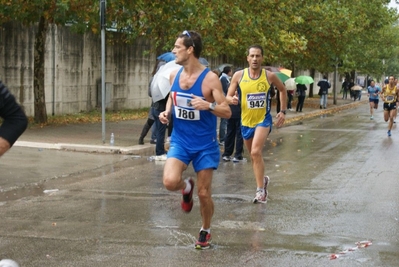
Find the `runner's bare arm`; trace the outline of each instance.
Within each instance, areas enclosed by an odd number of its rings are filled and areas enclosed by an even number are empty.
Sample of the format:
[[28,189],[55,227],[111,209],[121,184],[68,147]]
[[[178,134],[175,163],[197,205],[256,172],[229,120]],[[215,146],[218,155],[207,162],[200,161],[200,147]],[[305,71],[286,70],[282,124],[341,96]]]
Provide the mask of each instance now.
[[381,94],[380,93],[381,100],[385,102],[385,93],[386,87],[385,85],[382,89]]
[[202,84],[202,92],[205,98],[205,100],[199,97],[192,95],[193,99],[190,104],[196,109],[199,110],[208,110],[218,117],[225,118],[231,118],[231,110],[227,102],[222,90],[222,86],[220,81],[216,74],[210,71],[206,76]]
[[233,76],[230,83],[226,97],[228,103],[231,104],[237,105],[238,103],[238,95],[237,97],[238,84],[242,76],[243,70],[239,71],[237,71]]
[[213,73],[212,72],[209,78],[211,86],[211,90],[213,98],[216,103],[215,109],[211,111],[213,114],[219,117],[227,119],[231,117],[231,110],[228,103],[226,98],[223,92],[222,85],[217,75]]

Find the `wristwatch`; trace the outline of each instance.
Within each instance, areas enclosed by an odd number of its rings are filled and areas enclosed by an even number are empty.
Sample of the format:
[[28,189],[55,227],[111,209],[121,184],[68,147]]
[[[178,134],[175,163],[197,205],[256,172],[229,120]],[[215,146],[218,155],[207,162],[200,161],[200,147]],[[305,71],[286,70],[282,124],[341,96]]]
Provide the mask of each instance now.
[[216,102],[212,102],[214,103],[209,103],[209,109],[210,111],[214,111],[216,106]]
[[286,110],[280,110],[280,112],[284,114],[285,116],[286,114]]

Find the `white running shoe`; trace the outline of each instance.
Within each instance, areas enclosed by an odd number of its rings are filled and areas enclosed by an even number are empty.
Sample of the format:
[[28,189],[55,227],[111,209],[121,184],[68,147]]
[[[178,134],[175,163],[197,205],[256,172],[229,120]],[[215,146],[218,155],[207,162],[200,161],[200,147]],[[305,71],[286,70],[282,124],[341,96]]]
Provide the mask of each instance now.
[[265,203],[267,202],[265,193],[260,190],[256,192],[256,195],[254,199],[253,198],[253,202],[254,204],[259,203]]
[[230,156],[223,156],[222,159],[223,161],[228,162],[232,159],[231,158]]
[[242,157],[235,157],[231,160],[235,163],[237,163],[244,160],[243,159]]
[[269,176],[264,176],[264,191],[262,192],[261,190],[256,192],[256,195],[254,199],[253,198],[253,203],[267,203],[267,200],[268,192],[267,188],[270,182],[270,180]]
[[167,158],[166,154],[162,154],[164,155],[159,155],[154,157],[154,160],[159,161],[166,161],[167,159]]

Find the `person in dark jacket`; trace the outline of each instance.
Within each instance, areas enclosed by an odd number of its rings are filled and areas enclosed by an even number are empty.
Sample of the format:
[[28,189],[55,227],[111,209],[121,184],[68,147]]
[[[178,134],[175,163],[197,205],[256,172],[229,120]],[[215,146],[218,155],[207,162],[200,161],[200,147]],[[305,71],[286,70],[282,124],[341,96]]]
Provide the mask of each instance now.
[[[223,91],[224,95],[226,95],[230,84],[230,78],[232,75],[232,68],[229,66],[225,66],[219,78],[222,84]],[[219,143],[220,145],[224,145],[226,133],[227,125],[227,119],[221,118],[220,117],[219,134]]]
[[156,130],[156,140],[155,153],[156,155],[154,159],[157,160],[165,161],[167,157],[166,156],[166,152],[164,143],[166,130],[167,125],[162,123],[161,122],[159,118],[160,113],[166,110],[166,104],[169,98],[169,93],[165,98],[153,103],[151,111],[154,119]]
[[345,78],[344,82],[342,84],[342,89],[343,95],[342,99],[347,99],[347,95],[350,90],[350,84],[346,78]]
[[354,96],[354,90],[352,90],[352,87],[355,86],[354,80],[352,78],[349,83],[350,97],[353,98]]
[[298,98],[298,102],[296,108],[296,112],[302,112],[303,104],[304,106],[304,101],[306,96],[306,92],[307,88],[306,85],[301,84],[297,84],[296,87],[297,87],[296,92],[296,94]]
[[[239,104],[237,105],[229,105],[232,113],[231,117],[227,121],[227,130],[225,138],[224,147],[224,152],[222,155],[222,159],[227,162],[231,160],[234,162],[238,162],[243,160],[243,138],[241,132],[241,105]],[[232,159],[231,157],[234,151],[234,147],[235,149],[234,157]]]
[[6,86],[0,81],[0,116],[3,120],[0,129],[0,157],[9,150],[26,129],[28,124],[28,120],[24,112],[20,106],[16,101],[14,96],[10,93]]
[[[155,120],[153,116],[153,107],[154,103],[152,103],[152,105],[149,111],[148,118],[143,128],[139,138],[138,144],[143,145],[144,145],[144,139],[147,134],[151,128],[152,126],[152,132],[150,144],[156,144],[156,125],[154,124]],[[166,64],[166,61],[162,60],[157,60],[157,61],[151,74],[151,78],[149,82],[148,91],[148,96],[152,98],[151,91],[151,83],[156,73],[160,68],[162,66]]]
[[327,76],[325,75],[323,75],[323,79],[318,82],[317,86],[321,87],[320,88],[319,90],[320,100],[320,109],[322,109],[322,108],[326,109],[327,105],[327,102],[328,90],[331,86],[330,82],[327,80]]

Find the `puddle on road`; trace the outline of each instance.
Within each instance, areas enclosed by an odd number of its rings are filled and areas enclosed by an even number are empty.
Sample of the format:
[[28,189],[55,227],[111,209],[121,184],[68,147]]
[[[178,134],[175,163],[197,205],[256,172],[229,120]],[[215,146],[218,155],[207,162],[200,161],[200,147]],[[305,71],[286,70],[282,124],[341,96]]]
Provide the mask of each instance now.
[[29,187],[18,188],[8,191],[0,192],[0,202],[15,200],[17,200],[26,197],[34,197],[44,195],[43,190],[44,192],[44,186],[39,185],[41,186]]
[[218,226],[218,227],[227,229],[238,230],[247,230],[264,231],[266,230],[264,225],[265,224],[260,222],[242,221],[238,221],[224,220],[226,221],[221,221]]
[[248,196],[243,195],[229,194],[215,194],[217,195],[212,195],[213,201],[219,203],[227,203],[231,204],[236,203],[248,203],[252,201],[252,198]]

